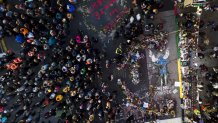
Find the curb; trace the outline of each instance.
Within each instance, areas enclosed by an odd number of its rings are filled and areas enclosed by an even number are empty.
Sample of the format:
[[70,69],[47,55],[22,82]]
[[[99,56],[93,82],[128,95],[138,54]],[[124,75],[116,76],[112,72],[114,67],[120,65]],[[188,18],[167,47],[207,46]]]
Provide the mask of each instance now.
[[180,59],[177,60],[178,70],[178,79],[180,83],[180,97],[182,100],[183,96],[183,92],[182,94],[183,89],[182,84],[182,80],[181,67]]
[[[182,94],[183,89],[182,84],[182,77],[181,70],[180,55],[180,49],[178,45],[179,41],[179,32],[176,32],[176,38],[177,52],[178,60],[177,58],[178,72],[178,79],[180,83],[180,97],[182,100],[183,96],[183,92]],[[176,23],[176,30],[178,30],[178,24],[177,26],[178,19],[177,18],[175,19]]]
[[[177,53],[178,58],[177,61],[178,74],[178,78],[180,85],[179,91],[180,93],[181,104],[183,104],[183,87],[182,78],[181,67],[180,54],[181,56],[179,45],[178,47],[179,41],[179,32],[177,31],[176,34],[176,39]],[[178,23],[177,25],[178,22],[178,18],[175,18],[176,24],[176,30],[179,30],[178,29]],[[182,109],[182,122],[184,122],[184,109]]]

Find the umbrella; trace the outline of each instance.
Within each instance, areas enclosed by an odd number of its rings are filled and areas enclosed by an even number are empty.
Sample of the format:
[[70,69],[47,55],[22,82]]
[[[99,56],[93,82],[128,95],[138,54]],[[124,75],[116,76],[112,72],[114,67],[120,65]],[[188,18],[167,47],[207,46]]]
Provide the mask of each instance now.
[[3,117],[2,119],[2,123],[6,123],[7,121],[7,117]]
[[18,43],[22,44],[24,41],[24,40],[23,36],[19,35],[17,35],[15,39]]
[[72,13],[73,12],[75,11],[75,7],[71,4],[68,4],[67,7],[68,12]]
[[57,41],[56,40],[54,37],[50,37],[52,38],[49,38],[48,43],[49,46],[55,45]]

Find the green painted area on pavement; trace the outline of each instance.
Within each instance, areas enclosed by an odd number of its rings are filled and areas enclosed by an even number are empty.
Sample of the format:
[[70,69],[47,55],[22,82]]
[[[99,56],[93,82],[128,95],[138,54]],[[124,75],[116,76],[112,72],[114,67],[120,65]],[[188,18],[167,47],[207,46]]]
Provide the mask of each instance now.
[[[180,58],[180,54],[179,41],[179,31],[177,31],[176,34],[176,42],[177,50],[177,54],[178,58]],[[178,18],[175,18],[176,24],[176,30],[180,29],[178,27]]]

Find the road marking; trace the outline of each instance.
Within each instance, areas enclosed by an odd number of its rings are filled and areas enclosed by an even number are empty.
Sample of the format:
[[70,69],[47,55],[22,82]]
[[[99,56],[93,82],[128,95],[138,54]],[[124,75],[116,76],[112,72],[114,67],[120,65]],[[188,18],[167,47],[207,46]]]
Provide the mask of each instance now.
[[0,44],[2,47],[3,52],[6,52],[7,50],[6,44],[5,43],[5,39],[3,38],[0,43]]
[[[181,53],[180,52],[180,48],[178,44],[179,44],[179,39],[180,41],[179,36],[179,32],[177,32],[176,35],[176,40],[177,52],[178,60],[177,58],[178,72],[178,77],[180,85],[180,92],[179,90],[180,94],[180,97],[182,100],[183,96],[183,88],[182,85],[183,87],[182,82],[181,65],[180,58]],[[176,28],[178,31],[178,27],[179,28],[177,24],[178,20],[177,18],[175,19],[176,23]]]
[[4,52],[3,49],[1,42],[0,40],[0,52]]
[[180,84],[180,98],[183,98],[183,93],[182,80],[181,67],[180,59],[177,60],[178,70],[178,77]]

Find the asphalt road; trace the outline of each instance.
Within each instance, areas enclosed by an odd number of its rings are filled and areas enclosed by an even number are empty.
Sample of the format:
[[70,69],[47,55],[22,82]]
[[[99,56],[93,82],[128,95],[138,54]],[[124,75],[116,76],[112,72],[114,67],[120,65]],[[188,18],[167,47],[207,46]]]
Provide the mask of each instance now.
[[[167,87],[165,88],[170,88],[168,92],[167,93],[167,89],[160,90],[159,93],[161,93],[163,97],[166,96],[166,98],[170,98],[174,99],[177,103],[176,108],[176,113],[177,111],[176,117],[181,117],[181,110],[180,106],[181,100],[179,97],[179,88],[174,86],[174,84],[177,80],[178,82],[178,70],[177,59],[178,57],[176,43],[176,35],[175,31],[177,30],[176,27],[176,23],[174,14],[172,10],[167,11],[161,12],[156,16],[155,24],[156,23],[164,22],[164,28],[163,30],[168,32],[169,33],[170,33],[168,37],[168,43],[165,50],[162,52],[158,52],[156,55],[156,57],[166,55],[166,52],[170,53],[167,59],[167,79],[162,86]],[[149,74],[148,72],[149,80],[149,84],[153,85],[157,87],[161,88],[161,79],[165,79],[162,77],[160,77],[159,68],[153,64],[148,64],[148,68]],[[148,51],[146,55],[147,57],[147,63],[152,63],[151,57],[149,57],[149,53]],[[175,94],[174,92],[175,90]]]

